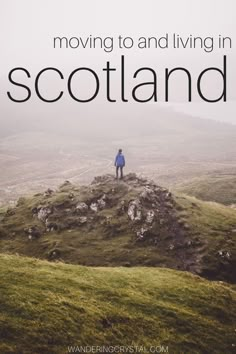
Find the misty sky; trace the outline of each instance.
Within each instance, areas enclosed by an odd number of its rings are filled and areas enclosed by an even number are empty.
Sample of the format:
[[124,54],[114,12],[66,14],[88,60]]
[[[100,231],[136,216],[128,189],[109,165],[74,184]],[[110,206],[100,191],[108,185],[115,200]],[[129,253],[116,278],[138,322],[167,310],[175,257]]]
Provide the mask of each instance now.
[[[190,70],[195,78],[199,72],[209,66],[216,66],[222,68],[224,54],[228,55],[228,103],[212,104],[186,104],[186,88],[184,79],[178,74],[172,85],[173,109],[200,117],[217,119],[234,123],[236,108],[236,92],[235,88],[236,78],[236,54],[235,49],[236,31],[234,18],[236,7],[234,0],[202,0],[195,2],[187,0],[169,1],[148,0],[144,1],[123,0],[115,1],[102,0],[98,1],[60,0],[41,1],[23,0],[2,0],[0,15],[0,40],[1,50],[0,83],[0,101],[1,109],[0,122],[3,128],[15,126],[37,128],[41,125],[58,126],[63,130],[63,123],[82,127],[88,125],[91,130],[100,126],[100,132],[103,124],[109,124],[112,130],[112,114],[116,110],[113,119],[120,119],[128,113],[134,115],[139,108],[139,104],[131,105],[128,109],[125,104],[109,104],[104,98],[104,82],[101,78],[101,96],[95,103],[83,105],[74,102],[65,95],[61,102],[51,105],[40,102],[33,92],[31,101],[24,104],[14,104],[6,97],[6,91],[10,89],[14,93],[19,93],[20,88],[12,88],[7,79],[8,72],[13,68],[19,66],[27,68],[32,76],[31,80],[23,76],[23,81],[32,88],[36,74],[45,67],[52,66],[61,70],[66,77],[74,69],[83,65],[100,71],[108,60],[118,68],[121,54],[125,54],[127,65],[127,91],[133,85],[132,76],[135,70],[142,66],[151,66],[157,71],[160,89],[159,98],[163,100],[162,84],[164,69],[168,67],[184,66]],[[197,36],[231,36],[234,47],[230,50],[215,50],[211,53],[206,53],[203,49],[187,50],[170,50],[150,49],[141,51],[133,49],[129,50],[114,49],[111,53],[105,53],[103,49],[53,49],[53,38],[57,36],[75,37],[98,36],[109,36],[117,38],[119,35],[137,38],[141,36],[162,36],[166,34],[176,33],[186,37],[190,35]],[[66,83],[60,83],[55,75],[51,74],[41,80],[42,92],[52,97],[57,89],[66,89]],[[210,74],[206,89],[208,93],[219,95],[220,78]],[[75,92],[90,93],[92,83],[83,76],[80,81],[75,83]],[[115,96],[120,92],[120,72],[113,75],[112,91]],[[159,105],[155,103],[158,115]],[[194,101],[198,100],[195,94]]]

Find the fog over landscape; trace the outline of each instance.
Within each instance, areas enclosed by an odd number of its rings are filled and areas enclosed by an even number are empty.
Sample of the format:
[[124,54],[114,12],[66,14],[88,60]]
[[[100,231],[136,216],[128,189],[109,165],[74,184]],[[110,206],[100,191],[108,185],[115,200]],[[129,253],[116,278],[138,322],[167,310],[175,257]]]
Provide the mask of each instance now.
[[[114,157],[118,148],[123,147],[127,160],[126,172],[130,171],[150,177],[169,187],[193,177],[217,172],[231,173],[235,171],[236,128],[235,124],[236,102],[235,86],[236,74],[235,30],[232,8],[236,7],[233,1],[228,1],[226,6],[220,1],[199,2],[194,6],[186,0],[172,4],[170,13],[168,5],[149,0],[144,10],[140,2],[133,2],[117,1],[111,8],[108,0],[95,3],[88,1],[80,7],[79,2],[71,1],[69,7],[62,1],[34,3],[24,0],[19,3],[12,1],[3,1],[1,6],[0,23],[0,39],[1,47],[0,88],[0,164],[1,168],[0,189],[0,203],[13,202],[21,195],[49,187],[55,187],[66,179],[87,184],[95,175],[114,172]],[[114,49],[108,54],[101,48],[53,49],[53,37],[80,37],[97,36],[106,37],[131,36],[135,38],[143,36],[164,36],[177,33],[186,38],[190,36],[210,37],[229,36],[232,40],[232,49],[215,49],[209,54],[203,48],[189,49]],[[131,89],[141,79],[134,81],[133,73],[143,65],[156,69],[158,80],[158,102],[141,104],[133,102],[123,103],[120,99],[120,56],[125,54],[126,68],[125,88],[129,99]],[[212,104],[200,101],[196,91],[196,78],[205,67],[214,66],[222,70],[223,55],[227,55],[227,102]],[[92,103],[82,104],[71,99],[66,90],[66,80],[71,72],[82,65],[97,70],[101,82],[99,95]],[[172,102],[164,104],[164,69],[184,66],[192,73],[193,91],[193,103],[187,103],[187,82],[183,73],[177,73],[172,79],[170,94]],[[47,73],[40,81],[40,92],[48,97],[54,97],[60,90],[64,90],[64,97],[58,102],[49,105],[39,100],[34,91],[34,80],[39,71],[46,67],[60,68],[66,79],[62,83],[55,73]],[[8,72],[16,67],[24,67],[31,73],[30,79],[24,73],[13,76],[32,89],[32,96],[29,101],[19,104],[10,101],[6,92],[25,98],[25,90],[10,84],[8,80]],[[222,92],[222,79],[218,73],[209,73],[203,84],[204,92],[210,97],[219,97]],[[73,82],[74,93],[86,98],[95,84],[91,78],[83,74]],[[118,69],[112,74],[111,91],[117,102],[112,104],[105,99],[105,77],[102,71],[108,61]],[[180,17],[174,15],[180,5],[183,10]],[[214,17],[208,22],[214,2]],[[151,76],[143,74],[142,79],[147,81]]]
[[0,0],[0,343],[0,354],[129,353],[167,353],[218,354],[235,352],[236,294],[236,53],[235,0],[168,0],[98,0],[40,0]]

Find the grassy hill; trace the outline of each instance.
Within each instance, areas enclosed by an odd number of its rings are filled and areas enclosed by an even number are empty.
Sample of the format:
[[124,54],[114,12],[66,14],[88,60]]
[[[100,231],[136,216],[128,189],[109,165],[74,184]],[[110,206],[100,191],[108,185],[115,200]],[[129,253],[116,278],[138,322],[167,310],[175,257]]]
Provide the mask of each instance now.
[[160,346],[170,353],[210,353],[233,353],[235,348],[236,294],[234,287],[221,282],[211,282],[190,273],[157,268],[97,268],[63,264],[59,262],[55,263],[17,256],[4,255],[0,254],[0,282],[1,286],[0,309],[0,352],[6,354],[14,353],[35,354],[68,353],[68,347],[89,345],[100,346],[116,345],[145,347],[148,351],[152,347],[158,347],[158,352],[162,352]]
[[194,196],[202,200],[207,201],[213,201],[227,205],[236,204],[236,180],[235,173],[231,174],[226,174],[220,173],[222,174],[214,174],[192,179],[183,183],[179,184],[175,189],[175,190],[188,195]]
[[96,178],[92,184],[87,186],[73,186],[67,181],[56,191],[49,190],[44,193],[27,198],[21,198],[16,207],[3,211],[0,216],[0,245],[2,252],[31,256],[52,261],[59,260],[68,263],[92,266],[155,266],[186,270],[199,274],[211,279],[224,280],[232,282],[236,281],[235,269],[236,263],[236,210],[231,209],[215,203],[205,203],[193,198],[180,195],[173,196],[170,192],[154,183],[130,174],[121,182],[108,175]]

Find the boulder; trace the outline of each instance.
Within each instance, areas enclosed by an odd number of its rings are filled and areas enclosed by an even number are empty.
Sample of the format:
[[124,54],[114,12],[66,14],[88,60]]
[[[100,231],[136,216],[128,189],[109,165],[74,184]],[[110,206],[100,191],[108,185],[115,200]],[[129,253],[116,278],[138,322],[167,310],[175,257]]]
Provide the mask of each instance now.
[[152,210],[149,210],[147,213],[145,222],[148,224],[152,224],[154,220],[155,214],[156,213]]
[[82,202],[81,202],[77,204],[76,207],[76,211],[83,214],[84,212],[85,214],[88,210],[88,205],[86,203]]
[[129,203],[128,212],[128,217],[133,221],[140,221],[142,219],[141,204],[139,200],[137,199],[135,200],[134,200]]
[[42,207],[39,209],[38,210],[37,216],[40,221],[45,222],[49,215],[53,213],[52,212],[51,208],[47,207]]
[[106,200],[105,202],[106,197],[105,193],[101,198],[97,200],[97,204],[99,209],[104,209],[106,205]]
[[91,203],[90,208],[93,212],[97,212],[98,210],[98,204],[96,203]]
[[83,224],[87,223],[87,217],[85,216],[80,217],[78,218],[78,222],[81,224]]

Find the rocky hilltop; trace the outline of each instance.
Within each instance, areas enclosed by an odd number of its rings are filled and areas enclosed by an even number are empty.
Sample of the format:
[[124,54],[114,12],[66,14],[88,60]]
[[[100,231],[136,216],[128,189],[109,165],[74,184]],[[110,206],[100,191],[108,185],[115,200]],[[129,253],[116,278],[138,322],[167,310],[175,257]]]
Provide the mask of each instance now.
[[[212,219],[205,220],[201,202],[183,197],[173,196],[171,192],[151,181],[138,177],[134,174],[129,174],[122,180],[115,180],[112,175],[97,176],[89,186],[74,186],[68,181],[64,182],[56,191],[49,189],[43,193],[39,193],[30,198],[20,198],[15,208],[10,208],[1,216],[0,233],[0,243],[4,252],[11,252],[70,263],[105,266],[134,266],[139,265],[167,267],[189,271],[213,278],[234,281],[233,270],[234,261],[236,213],[231,215],[230,222],[226,229],[223,223],[225,244],[222,248],[222,233],[216,232],[217,225]],[[203,224],[208,227],[207,231],[199,227],[198,222]],[[212,244],[209,237],[216,236]],[[212,211],[215,216],[220,211]]]

